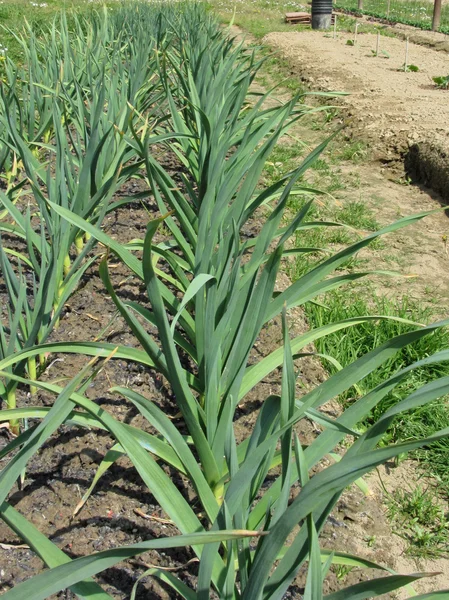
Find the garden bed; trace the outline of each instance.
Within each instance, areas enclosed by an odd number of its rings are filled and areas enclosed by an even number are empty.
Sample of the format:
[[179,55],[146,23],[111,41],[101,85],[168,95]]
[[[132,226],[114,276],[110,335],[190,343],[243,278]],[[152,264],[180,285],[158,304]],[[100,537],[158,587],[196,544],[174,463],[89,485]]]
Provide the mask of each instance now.
[[[432,78],[447,73],[447,57],[443,54],[413,43],[409,45],[408,63],[418,66],[419,72],[404,72],[405,41],[391,37],[380,36],[379,57],[374,56],[377,40],[375,34],[359,33],[355,47],[347,45],[347,41],[354,39],[354,34],[339,32],[337,38],[321,32],[302,31],[289,33],[269,33],[265,39],[267,44],[280,50],[310,88],[328,91],[344,91],[349,95],[333,101],[342,107],[340,114],[347,131],[356,139],[365,139],[373,152],[373,157],[388,163],[403,161],[412,146],[414,158],[410,158],[415,180],[428,185],[440,193],[447,194],[444,182],[447,176],[447,166],[444,160],[449,108],[447,91],[436,87]],[[417,168],[416,162],[422,159],[430,165],[425,168]]]
[[[297,101],[260,107],[248,101],[258,66],[244,49],[233,46],[201,6],[144,5],[121,8],[77,25],[75,35],[61,18],[61,33],[50,33],[44,42],[32,36],[25,69],[6,64],[1,123],[10,143],[2,149],[4,177],[1,261],[3,268],[1,339],[2,399],[11,412],[1,414],[4,464],[0,473],[2,578],[6,599],[86,596],[86,586],[98,598],[129,598],[140,574],[151,569],[136,597],[183,598],[253,598],[267,594],[294,598],[310,589],[328,592],[377,576],[396,563],[402,545],[393,543],[381,506],[359,477],[391,458],[446,436],[446,431],[400,446],[379,444],[392,419],[383,412],[370,432],[358,430],[364,416],[410,372],[407,368],[369,393],[359,392],[345,412],[333,402],[402,349],[440,329],[438,324],[426,327],[392,316],[356,316],[309,329],[300,307],[354,279],[347,261],[385,232],[359,235],[325,249],[299,245],[297,234],[338,225],[331,222],[314,222],[310,197],[320,194],[303,185],[302,175],[319,157],[313,152],[288,177],[261,184],[277,141],[301,118],[316,113]],[[408,324],[407,331],[364,353],[343,369],[333,357],[337,371],[327,378],[311,343],[336,331],[385,319]],[[357,594],[368,587],[379,595],[427,575],[381,578],[340,593]],[[290,282],[281,269],[306,253],[319,256]],[[105,455],[111,466],[83,507],[78,505]],[[441,387],[426,387],[425,403],[442,396]],[[387,231],[397,231],[419,219],[413,216],[390,225]],[[399,412],[418,402],[412,395],[395,405]],[[340,551],[381,559],[381,567]],[[445,581],[417,582],[429,590]],[[80,46],[92,60],[83,61]]]
[[449,202],[449,140],[446,144],[424,140],[410,145],[405,157],[405,168],[407,173],[413,182],[421,183],[438,193],[444,201]]

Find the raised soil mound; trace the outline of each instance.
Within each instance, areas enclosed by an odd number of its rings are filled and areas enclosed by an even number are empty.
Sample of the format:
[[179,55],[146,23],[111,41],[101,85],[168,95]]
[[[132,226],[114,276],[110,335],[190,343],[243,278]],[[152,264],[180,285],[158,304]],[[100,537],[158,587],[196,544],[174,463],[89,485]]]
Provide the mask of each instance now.
[[405,168],[408,175],[413,182],[421,183],[438,193],[444,201],[449,202],[449,143],[423,141],[411,144],[408,152],[405,157]]
[[346,125],[346,131],[349,136],[367,141],[374,157],[385,162],[401,161],[406,157],[407,169],[413,180],[425,183],[449,201],[449,173],[447,159],[449,152],[449,91],[436,88],[432,77],[448,75],[449,71],[447,53],[409,42],[408,63],[418,66],[418,72],[404,72],[406,42],[401,39],[381,35],[379,56],[375,56],[377,36],[373,34],[358,34],[356,46],[347,45],[347,41],[354,39],[354,34],[339,31],[336,39],[329,33],[314,31],[269,33],[263,40],[274,49],[279,49],[290,62],[292,71],[298,74],[310,89],[324,91],[345,91],[348,95],[330,100],[340,106],[342,120]]

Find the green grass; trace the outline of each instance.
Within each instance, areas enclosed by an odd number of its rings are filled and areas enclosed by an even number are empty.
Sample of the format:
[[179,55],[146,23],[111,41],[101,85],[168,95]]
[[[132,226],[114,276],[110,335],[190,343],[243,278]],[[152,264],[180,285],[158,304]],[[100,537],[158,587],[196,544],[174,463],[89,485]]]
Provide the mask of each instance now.
[[[394,315],[421,323],[428,323],[435,320],[435,310],[405,296],[401,301],[394,301],[385,297],[377,298],[375,286],[373,284],[369,289],[356,287],[328,294],[321,301],[325,306],[310,304],[306,306],[306,315],[312,326],[316,327],[343,319],[366,314]],[[412,327],[392,321],[383,320],[375,324],[364,324],[343,333],[337,333],[317,341],[316,348],[319,353],[338,356],[342,366],[348,365],[368,351],[379,346],[391,337],[409,331]],[[446,520],[433,521],[422,515],[416,521],[414,516],[407,517],[417,499],[405,492],[395,497],[395,511],[402,514],[401,534],[409,543],[408,554],[422,558],[431,558],[447,551],[449,543],[449,534]],[[449,426],[449,402],[446,397],[396,418],[381,443],[397,443],[430,435],[434,432]],[[340,396],[339,400],[346,408],[362,394],[402,368],[413,363],[419,355],[430,355],[446,348],[449,343],[449,332],[440,330],[424,341],[401,350],[396,356],[359,383],[358,389],[354,389]],[[412,457],[417,463],[419,472],[431,476],[436,489],[430,501],[434,503],[434,497],[449,498],[449,440],[441,440],[424,449],[414,452]],[[449,375],[449,363],[445,363],[417,369],[374,409],[369,418],[360,424],[360,430],[364,430],[379,418],[384,412],[418,388],[425,382]],[[341,222],[375,230],[376,221],[364,204],[356,203],[342,209],[340,213]],[[324,246],[330,242],[329,230],[313,230],[313,240],[310,245]],[[332,373],[336,369],[325,360],[323,365]],[[290,267],[289,274],[294,276],[299,262]],[[308,260],[319,260],[320,256],[316,255]],[[430,511],[425,502],[422,510]],[[393,288],[398,285],[392,280],[391,284]]]
[[360,163],[369,158],[369,151],[367,143],[362,140],[355,140],[347,143],[335,156],[340,160],[349,161],[356,163]]
[[337,215],[339,220],[344,223],[355,228],[358,228],[366,230],[373,231],[380,228],[380,226],[373,213],[366,205],[363,201],[350,201],[344,204]]
[[[362,200],[352,200],[344,203],[340,203],[328,198],[325,198],[315,205],[312,214],[315,220],[321,220],[338,223],[342,226],[314,228],[296,233],[296,246],[302,246],[331,249],[354,242],[359,239],[361,231],[374,231],[379,228],[373,213]],[[289,277],[295,280],[323,259],[323,253],[312,253],[300,259],[291,261],[287,267]],[[339,270],[344,271],[352,270],[365,264],[367,259],[355,256],[342,264]],[[299,197],[291,200],[290,205],[291,210],[299,211],[305,199]],[[327,186],[327,192],[339,183],[342,190],[347,188],[338,178],[331,179],[334,183]],[[383,248],[385,243],[381,240],[376,240],[372,246],[378,249]]]
[[[395,315],[421,323],[433,322],[434,316],[430,308],[424,308],[422,304],[406,297],[399,301],[376,297],[374,286],[371,286],[371,297],[366,292],[362,294],[357,288],[328,294],[323,300],[324,307],[310,304],[306,310],[308,320],[316,327],[341,319],[367,314]],[[342,334],[334,334],[317,342],[317,351],[326,354],[337,354],[342,365],[349,364],[368,351],[379,346],[394,335],[400,335],[413,327],[393,321],[383,320],[375,324],[363,324]],[[418,356],[429,355],[449,347],[449,332],[440,330],[425,340],[402,350],[394,357],[384,364],[381,370],[376,370],[359,383],[359,390],[354,389],[340,396],[339,401],[345,406],[351,403],[365,391],[377,385],[388,376],[413,363]],[[447,399],[441,399],[400,417],[394,422],[383,442],[397,442],[417,438],[424,434],[449,426],[449,412]],[[362,429],[375,421],[389,408],[421,386],[424,381],[431,381],[439,377],[449,375],[449,363],[444,364],[425,366],[412,372],[399,386],[380,403],[365,422],[360,424]],[[442,492],[449,497],[449,475],[447,468],[449,461],[449,443],[445,441],[433,445],[429,448],[414,455],[426,472],[437,478]],[[332,372],[332,367],[327,366]]]
[[388,505],[388,515],[394,522],[397,528],[397,534],[409,542],[407,554],[420,559],[430,559],[449,555],[449,521],[441,505],[441,501],[435,491],[429,487],[418,486],[407,490],[397,489],[389,496]]

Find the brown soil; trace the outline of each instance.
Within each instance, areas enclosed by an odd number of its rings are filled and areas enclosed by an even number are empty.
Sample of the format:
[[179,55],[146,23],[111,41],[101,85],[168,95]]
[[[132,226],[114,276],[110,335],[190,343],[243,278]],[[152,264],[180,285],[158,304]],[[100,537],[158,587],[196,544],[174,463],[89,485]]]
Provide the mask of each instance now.
[[449,201],[449,164],[448,160],[449,150],[449,145],[442,145],[441,142],[424,141],[411,144],[405,158],[405,167],[407,172],[413,181],[421,182],[439,193],[446,202]]
[[[376,292],[378,296],[384,295],[398,299],[407,296],[431,307],[437,318],[446,318],[449,295],[449,258],[446,237],[449,233],[449,219],[441,209],[441,199],[434,193],[427,189],[412,185],[405,185],[396,172],[392,172],[376,162],[357,165],[355,169],[360,181],[360,186],[341,193],[339,199],[344,204],[353,200],[361,200],[372,209],[379,224],[385,226],[400,218],[426,211],[437,211],[411,226],[390,234],[384,238],[384,244],[380,249],[372,248],[360,254],[367,259],[369,267],[395,271],[406,277],[394,278],[376,277]],[[354,165],[347,165],[342,170],[354,173]]]
[[351,131],[369,141],[378,158],[390,161],[406,156],[407,171],[412,180],[428,186],[441,195],[444,200],[449,200],[449,167],[446,158],[449,152],[448,122],[449,118],[448,90],[436,89],[432,77],[448,75],[447,54],[410,42],[409,46],[408,63],[419,67],[419,72],[402,72],[401,67],[405,61],[405,40],[381,36],[380,50],[387,52],[390,58],[380,53],[379,57],[372,56],[376,45],[376,36],[372,34],[359,34],[356,46],[347,46],[347,40],[353,38],[352,34],[340,34],[336,39],[321,32],[311,32],[271,33],[264,39],[268,44],[280,49],[299,69],[303,78],[311,88],[329,91],[338,90],[347,92],[351,95],[340,102],[345,108],[346,123]]
[[408,63],[419,66],[419,73],[399,71],[405,60],[405,41],[382,36],[380,49],[388,52],[390,58],[373,56],[372,52],[376,47],[376,36],[372,34],[359,34],[356,46],[349,46],[345,43],[354,35],[340,33],[336,40],[322,32],[308,31],[306,32],[278,33],[274,32],[267,35],[264,40],[268,45],[278,48],[295,65],[310,88],[331,91],[339,90],[351,94],[340,101],[345,109],[344,113],[350,127],[358,132],[359,136],[370,141],[380,158],[387,160],[395,159],[406,149],[408,142],[437,137],[447,138],[449,117],[448,93],[436,89],[431,77],[447,74],[448,66],[447,55],[410,43]]

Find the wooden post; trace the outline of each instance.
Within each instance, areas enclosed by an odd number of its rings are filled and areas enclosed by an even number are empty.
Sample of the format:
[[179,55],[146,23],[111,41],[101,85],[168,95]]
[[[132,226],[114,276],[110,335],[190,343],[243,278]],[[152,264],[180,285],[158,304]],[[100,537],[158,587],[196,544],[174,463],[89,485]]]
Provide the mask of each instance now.
[[337,25],[337,14],[334,14],[334,25],[333,34],[333,38],[336,39]]
[[380,37],[380,33],[378,30],[377,35],[376,52],[376,57],[378,57],[379,53]]
[[357,35],[359,23],[356,23],[355,26],[354,44],[355,46],[357,42]]
[[404,72],[407,72],[408,65],[408,61],[409,43],[409,38],[407,35],[406,42],[405,59],[404,68]]
[[387,16],[386,14],[387,19],[389,18],[390,10],[391,0],[388,0],[387,7]]
[[363,11],[363,0],[358,0],[358,9],[361,11]]
[[433,31],[437,31],[438,30],[440,26],[441,10],[441,0],[434,0],[434,8],[432,25],[432,29]]

